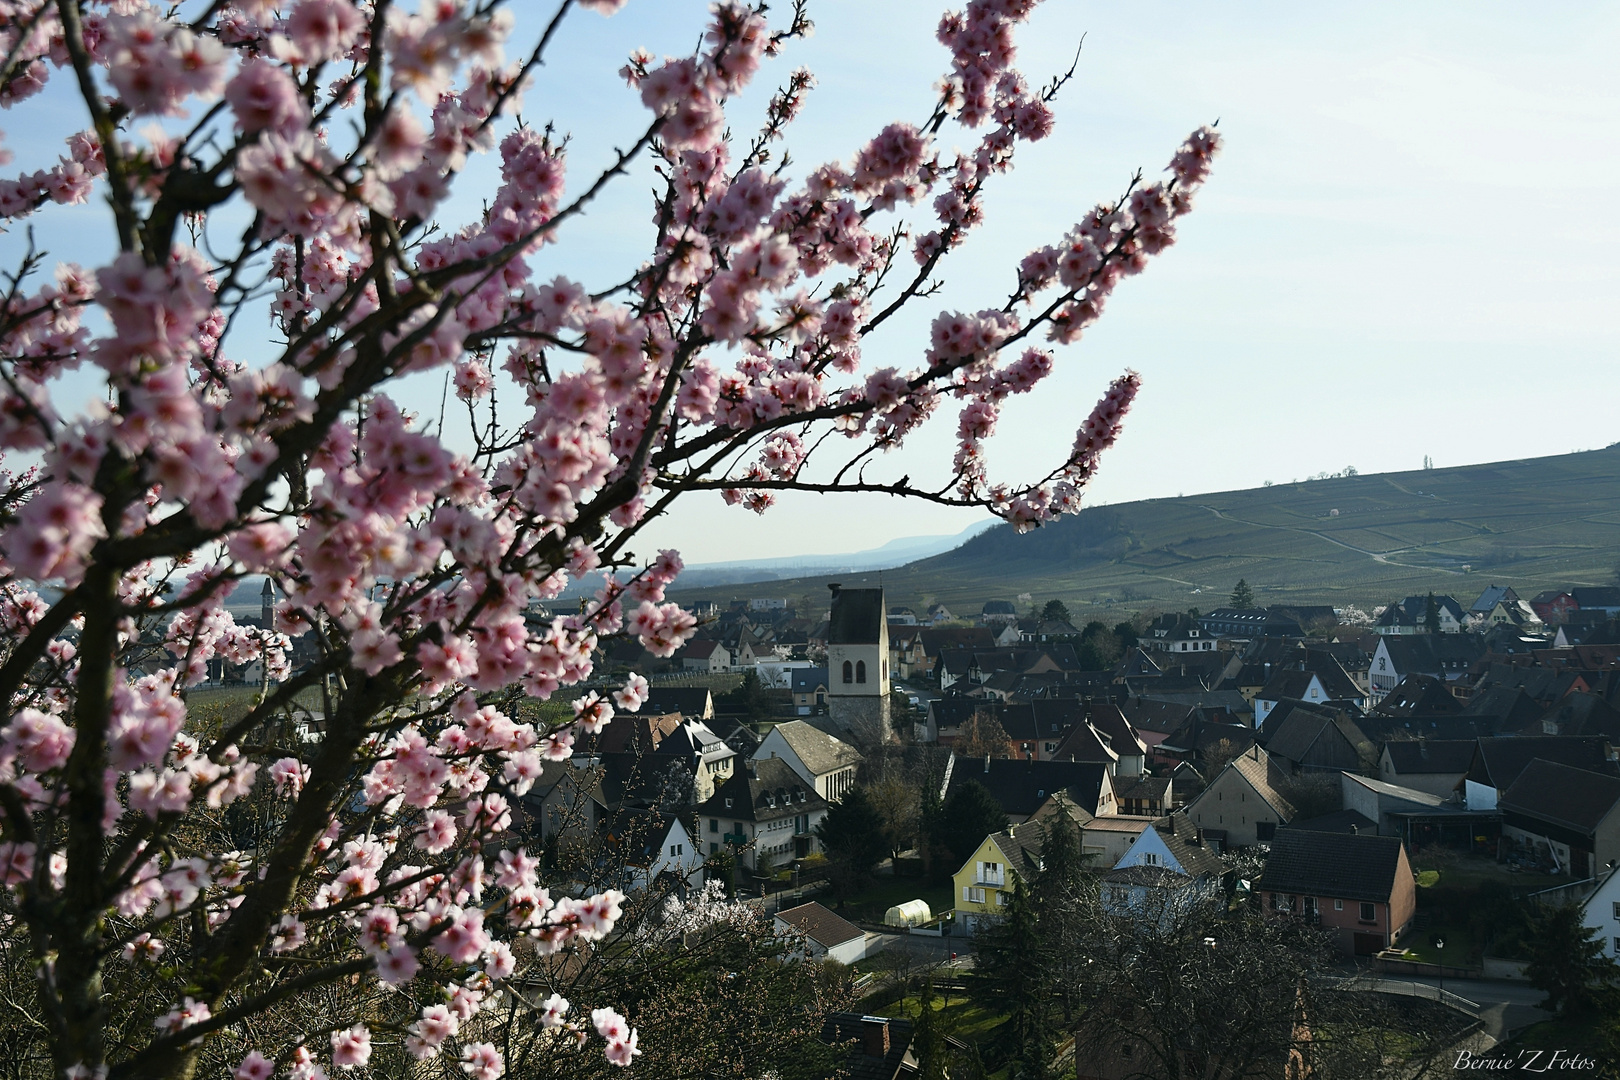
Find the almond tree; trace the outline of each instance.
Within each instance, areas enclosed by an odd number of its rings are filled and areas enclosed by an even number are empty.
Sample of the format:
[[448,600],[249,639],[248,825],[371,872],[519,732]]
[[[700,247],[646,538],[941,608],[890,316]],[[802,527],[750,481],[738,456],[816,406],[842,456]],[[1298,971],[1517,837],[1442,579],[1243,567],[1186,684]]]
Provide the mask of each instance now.
[[[1014,67],[1014,34],[1035,0],[977,0],[938,24],[948,66],[931,113],[883,127],[845,159],[791,172],[780,144],[814,80],[789,71],[750,133],[726,105],[810,21],[801,5],[772,23],[763,5],[721,0],[690,55],[633,54],[621,72],[647,113],[608,162],[571,174],[567,138],[516,119],[532,70],[566,42],[573,7],[611,14],[624,0],[563,0],[545,13],[505,0],[425,0],[413,13],[388,0],[0,0],[0,105],[25,125],[52,125],[64,113],[31,100],[53,79],[67,80],[81,111],[57,162],[27,161],[0,189],[10,260],[0,327],[0,620],[6,630],[0,664],[0,933],[33,993],[5,1022],[24,1036],[11,1067],[67,1077],[314,1076],[368,1066],[375,1046],[406,1051],[422,1071],[491,1080],[535,1033],[597,1044],[619,1066],[638,1054],[637,1032],[605,1002],[586,1019],[531,977],[603,943],[620,915],[619,894],[554,895],[511,829],[512,802],[583,733],[644,702],[645,680],[579,698],[571,725],[534,724],[519,706],[587,680],[601,639],[627,633],[667,657],[694,631],[694,618],[664,597],[682,564],[675,551],[638,561],[630,544],[680,497],[707,491],[761,513],[784,491],[875,491],[992,511],[1024,530],[1072,511],[1138,389],[1135,373],[1121,375],[1045,472],[992,481],[981,452],[1004,399],[1037,387],[1056,361],[1042,345],[1076,342],[1118,284],[1170,244],[1219,143],[1205,127],[1178,149],[1165,180],[1131,183],[1018,264],[1006,292],[975,313],[941,312],[912,367],[863,367],[866,339],[932,292],[949,256],[984,219],[982,194],[1025,143],[1048,137],[1063,76],[1032,86]],[[535,279],[527,258],[582,231],[581,213],[608,184],[638,168],[655,179],[645,260],[612,280]],[[877,476],[876,454],[897,447],[951,398],[958,404],[958,449],[943,487]],[[412,373],[444,371],[473,424],[470,441],[452,446],[390,396]],[[263,664],[262,696],[245,714],[214,722],[190,713],[187,695],[219,664]],[[49,204],[86,234],[109,226],[104,263],[88,268],[52,261],[19,221]],[[466,221],[446,203],[471,155],[495,153],[501,181]],[[269,626],[238,624],[223,599],[248,576],[268,576],[282,599]],[[525,610],[599,570],[607,583],[572,616],[530,621]],[[78,369],[98,381],[92,405],[67,409],[59,380]],[[312,695],[320,700],[318,736],[294,741],[285,720]]]

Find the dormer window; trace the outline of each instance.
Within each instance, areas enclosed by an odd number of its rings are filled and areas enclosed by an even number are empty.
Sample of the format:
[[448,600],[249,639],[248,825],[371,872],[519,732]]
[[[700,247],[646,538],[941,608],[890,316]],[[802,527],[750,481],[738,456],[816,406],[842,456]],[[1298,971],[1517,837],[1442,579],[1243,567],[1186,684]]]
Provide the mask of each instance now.
[[725,807],[729,809],[733,807],[734,802],[733,798],[728,796],[724,799]]

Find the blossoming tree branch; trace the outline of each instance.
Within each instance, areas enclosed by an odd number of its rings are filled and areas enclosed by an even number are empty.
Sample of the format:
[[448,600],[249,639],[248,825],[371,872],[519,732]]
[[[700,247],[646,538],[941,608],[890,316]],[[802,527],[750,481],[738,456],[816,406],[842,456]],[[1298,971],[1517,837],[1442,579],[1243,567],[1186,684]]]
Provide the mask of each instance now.
[[[238,0],[168,6],[140,0],[0,0],[0,100],[14,129],[66,115],[30,99],[65,79],[82,116],[55,162],[18,161],[0,182],[7,258],[0,326],[0,570],[0,883],[0,936],[31,984],[16,1067],[67,1078],[318,1077],[392,1061],[492,1080],[541,1042],[631,1063],[639,1036],[609,1002],[570,1003],[545,987],[565,957],[610,946],[624,896],[550,885],[513,826],[513,804],[576,740],[645,701],[645,679],[578,699],[572,725],[535,724],[520,706],[586,680],[602,639],[626,634],[668,657],[696,627],[664,594],[682,568],[675,551],[637,562],[630,543],[677,499],[703,491],[763,513],[781,491],[877,491],[990,510],[1023,529],[1071,511],[1138,388],[1122,374],[1043,474],[992,479],[981,451],[1005,398],[1036,388],[1122,282],[1170,243],[1219,144],[1206,127],[1178,148],[1162,181],[1135,181],[1008,272],[1009,289],[975,314],[941,312],[909,368],[863,366],[864,343],[905,306],[927,301],[954,250],[983,222],[982,194],[1025,143],[1049,136],[1062,76],[1037,87],[1014,68],[1014,32],[1036,0],[976,0],[937,27],[949,61],[932,114],[889,123],[845,159],[791,173],[778,146],[814,83],[806,70],[788,72],[756,124],[726,105],[809,19],[722,0],[690,56],[633,55],[621,73],[646,115],[605,167],[571,175],[565,139],[515,118],[532,70],[565,40],[576,7],[611,15],[624,0],[565,0],[529,26],[530,5],[487,0]],[[613,281],[535,280],[525,259],[570,232],[602,188],[636,168],[656,176],[645,260]],[[944,487],[868,478],[874,454],[896,447],[947,404],[958,411],[958,448]],[[442,369],[474,419],[471,441],[455,448],[390,398],[391,383]],[[104,266],[56,263],[35,247],[24,219],[49,203],[107,233]],[[188,715],[187,695],[220,663],[264,665],[258,703],[227,723]],[[471,154],[499,154],[501,183],[470,220],[447,220],[449,197]],[[269,577],[282,598],[268,627],[237,624],[223,600],[246,577]],[[607,584],[576,613],[532,626],[524,611],[598,570]],[[311,692],[323,702],[319,738],[295,739],[284,721]],[[60,378],[92,372],[101,392],[80,412],[63,409]]]

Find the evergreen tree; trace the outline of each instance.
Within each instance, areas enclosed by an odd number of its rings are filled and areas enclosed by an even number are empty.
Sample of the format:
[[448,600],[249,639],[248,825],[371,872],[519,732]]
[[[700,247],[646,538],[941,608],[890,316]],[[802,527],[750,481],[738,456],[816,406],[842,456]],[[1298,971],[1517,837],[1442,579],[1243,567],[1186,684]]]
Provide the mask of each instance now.
[[1438,633],[1440,629],[1440,610],[1434,594],[1430,592],[1427,596],[1424,620],[1425,629],[1431,633]]
[[1233,590],[1229,599],[1229,606],[1236,609],[1243,610],[1252,609],[1255,605],[1253,591],[1246,581],[1240,578]]
[[1597,931],[1583,924],[1581,908],[1574,905],[1560,905],[1549,909],[1534,917],[1529,948],[1531,958],[1524,971],[1529,981],[1548,995],[1543,1007],[1552,1009],[1561,1016],[1585,1016],[1594,1014],[1615,992],[1615,983],[1620,971],[1614,960],[1604,955],[1603,943],[1595,937]]
[[1129,621],[1122,621],[1113,628],[1113,632],[1119,643],[1122,652],[1128,650],[1136,645],[1139,639],[1135,626]]
[[858,880],[868,875],[887,853],[883,817],[863,787],[855,787],[845,794],[842,800],[831,805],[826,815],[814,830],[829,858],[842,866],[852,880]]
[[1059,600],[1054,599],[1047,602],[1040,614],[1041,621],[1069,621],[1071,617],[1067,607]]
[[970,857],[988,835],[1006,830],[1008,824],[1005,812],[985,786],[977,781],[968,781],[946,800],[941,816],[941,837],[955,860],[952,871]]
[[935,1006],[936,997],[933,979],[929,977],[923,982],[918,1001],[919,1011],[913,1032],[911,1048],[918,1062],[918,1080],[949,1080],[948,1063],[950,1048],[946,1040],[949,1033],[944,1016]]
[[1056,1030],[1053,1020],[1054,989],[1048,975],[1038,914],[1031,893],[1017,876],[1002,918],[981,932],[976,941],[975,977],[984,991],[982,999],[996,1002],[1009,1015],[998,1034],[998,1044],[1012,1078],[1042,1080],[1051,1075]]

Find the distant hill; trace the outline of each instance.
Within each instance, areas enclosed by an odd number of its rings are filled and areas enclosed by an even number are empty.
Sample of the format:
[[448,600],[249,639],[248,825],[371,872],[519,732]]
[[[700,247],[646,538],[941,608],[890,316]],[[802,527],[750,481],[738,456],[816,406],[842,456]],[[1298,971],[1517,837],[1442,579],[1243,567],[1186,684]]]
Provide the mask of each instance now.
[[[1097,507],[1020,537],[1006,525],[988,530],[948,552],[876,574],[815,575],[771,586],[779,593],[821,595],[828,579],[852,585],[884,584],[893,603],[914,605],[939,600],[966,616],[986,599],[1011,599],[1022,593],[1084,607],[1219,607],[1240,576],[1255,589],[1258,601],[1372,605],[1415,592],[1451,592],[1467,603],[1488,583],[1510,583],[1524,596],[1554,586],[1611,584],[1620,566],[1620,444],[1601,451],[1452,468],[1357,476]],[[680,590],[682,598],[728,598],[748,591],[721,587]]]

